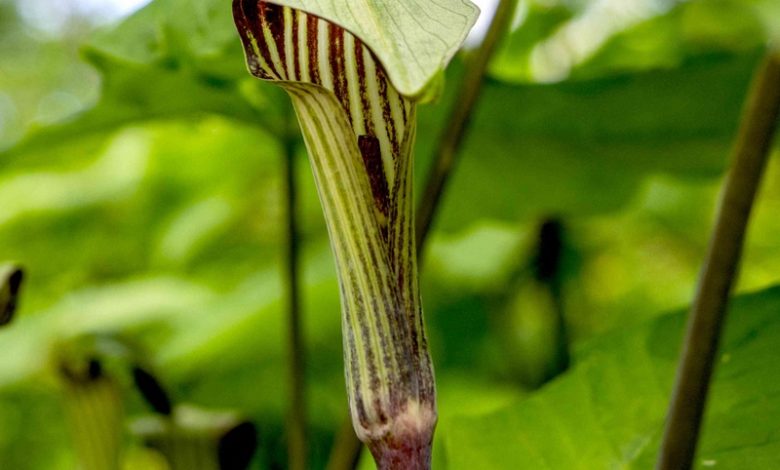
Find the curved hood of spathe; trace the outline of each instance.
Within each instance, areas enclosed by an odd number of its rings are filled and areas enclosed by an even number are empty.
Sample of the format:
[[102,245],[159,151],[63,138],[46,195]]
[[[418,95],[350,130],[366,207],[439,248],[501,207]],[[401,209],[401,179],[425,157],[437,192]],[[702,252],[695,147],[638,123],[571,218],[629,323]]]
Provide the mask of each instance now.
[[428,86],[449,62],[460,47],[479,16],[479,9],[468,0],[274,0],[267,2],[300,10],[318,16],[347,30],[368,46],[385,69],[391,82],[402,95],[413,98],[423,95]]

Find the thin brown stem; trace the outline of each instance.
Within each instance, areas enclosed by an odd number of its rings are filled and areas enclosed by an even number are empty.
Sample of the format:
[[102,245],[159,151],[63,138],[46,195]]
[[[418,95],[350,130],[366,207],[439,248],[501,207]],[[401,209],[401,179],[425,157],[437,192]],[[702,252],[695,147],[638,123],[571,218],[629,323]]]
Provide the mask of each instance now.
[[283,144],[284,176],[286,207],[287,248],[286,257],[286,276],[288,319],[288,340],[289,380],[290,406],[288,418],[288,461],[290,470],[305,470],[307,457],[304,361],[304,344],[301,318],[299,272],[299,246],[297,220],[297,192],[295,172],[296,168],[295,163],[297,140],[297,128],[292,116],[289,116]]
[[475,107],[479,98],[487,68],[500,40],[508,31],[518,0],[501,0],[498,6],[489,29],[482,43],[469,62],[465,77],[457,94],[459,98],[439,139],[433,165],[425,185],[424,193],[418,208],[416,229],[418,253],[422,253],[425,241],[432,225],[447,182],[455,166],[458,152],[469,125]]
[[661,470],[679,470],[692,468],[716,353],[726,313],[729,296],[739,263],[748,221],[770,150],[780,111],[780,54],[772,51],[762,62],[754,80],[746,105],[734,150],[732,166],[725,182],[716,222],[689,319],[682,354],[660,454],[656,469]]

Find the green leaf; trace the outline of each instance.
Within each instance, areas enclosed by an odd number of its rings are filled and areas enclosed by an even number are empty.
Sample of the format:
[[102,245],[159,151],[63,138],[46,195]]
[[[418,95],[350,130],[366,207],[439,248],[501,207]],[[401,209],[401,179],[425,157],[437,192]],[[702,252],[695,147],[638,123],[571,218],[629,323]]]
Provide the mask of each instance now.
[[[462,156],[444,200],[438,227],[453,231],[478,217],[526,221],[551,213],[582,216],[606,213],[621,208],[635,193],[646,176],[659,173],[698,178],[719,176],[725,167],[745,92],[758,54],[701,56],[678,68],[637,73],[584,81],[544,84],[511,85],[493,82],[487,83],[462,150]],[[417,155],[423,159],[433,153],[434,140],[449,104],[435,107],[421,107]],[[450,95],[451,103],[458,98]]]
[[147,276],[143,278],[99,287],[85,288],[61,299],[48,310],[25,315],[14,326],[3,333],[2,341],[3,347],[10,355],[0,365],[0,387],[19,382],[46,369],[52,346],[59,342],[97,332],[131,331],[153,324],[162,325],[175,322],[177,317],[185,316],[215,298],[213,291],[203,286],[181,278]]
[[[447,429],[446,441],[449,469],[651,468],[656,457],[685,323],[684,311],[591,341],[581,349],[578,363],[571,371],[530,398],[494,413],[475,418],[462,418]],[[712,389],[697,459],[697,467],[736,468],[769,468],[780,459],[780,442],[775,425],[780,419],[780,407],[776,398],[780,392],[780,376],[775,372],[780,353],[776,346],[780,340],[780,286],[757,293],[737,297],[733,303]]]
[[571,70],[574,79],[604,75],[611,72],[675,67],[695,56],[715,52],[748,53],[763,46],[771,35],[768,25],[763,24],[763,16],[745,0],[685,1],[665,14],[651,18],[613,36],[595,53]]
[[229,7],[221,0],[156,0],[113,28],[97,32],[83,48],[85,59],[99,70],[103,78],[101,97],[93,107],[62,122],[32,130],[11,152],[20,153],[48,148],[54,141],[59,144],[87,136],[109,132],[133,123],[217,114],[268,128],[280,109],[272,92],[260,94],[246,73],[241,46],[235,32]]
[[291,7],[313,14],[342,27],[363,41],[375,53],[389,75],[390,80],[399,92],[405,96],[414,97],[424,92],[426,87],[447,64],[458,50],[478,16],[478,9],[468,0],[444,0],[432,1],[410,0],[363,0],[346,2],[333,0],[275,0],[268,2]]
[[545,38],[549,37],[553,32],[572,17],[574,13],[568,6],[556,3],[532,1],[525,3],[524,19],[520,25],[506,37],[491,61],[489,72],[491,76],[508,81],[529,82],[533,81],[532,54],[535,46]]
[[629,9],[621,9],[604,2],[549,2],[532,0],[523,8],[520,25],[509,34],[491,65],[490,72],[493,77],[512,82],[558,81],[606,76],[622,72],[677,67],[696,55],[717,52],[742,52],[757,49],[780,35],[780,6],[774,0],[712,0],[642,2]]
[[114,27],[95,32],[86,46],[87,53],[91,56],[109,57],[139,64],[163,63],[167,61],[189,62],[193,67],[222,79],[241,78],[243,57],[234,31],[230,9],[222,0],[155,0]]

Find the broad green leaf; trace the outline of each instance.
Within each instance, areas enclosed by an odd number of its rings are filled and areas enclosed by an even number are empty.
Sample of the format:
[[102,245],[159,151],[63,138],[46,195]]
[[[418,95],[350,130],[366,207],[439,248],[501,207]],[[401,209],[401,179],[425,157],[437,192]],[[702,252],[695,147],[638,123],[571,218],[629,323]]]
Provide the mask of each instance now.
[[682,3],[665,14],[653,17],[609,38],[598,51],[573,68],[571,77],[575,79],[604,75],[616,71],[635,71],[675,67],[695,56],[715,52],[746,53],[762,47],[773,34],[765,20],[768,15],[762,14],[751,2],[743,0],[700,0]]
[[492,63],[490,71],[493,77],[510,82],[558,81],[606,76],[623,72],[676,67],[695,56],[719,51],[736,53],[760,48],[771,38],[777,38],[780,27],[778,4],[771,0],[695,0],[686,2],[637,0],[630,9],[613,2],[585,2],[575,6],[570,2],[554,3],[531,0],[521,10],[519,25],[508,36]]
[[[187,120],[127,129],[103,139],[87,139],[44,152],[17,156],[3,161],[4,167],[0,180],[0,258],[19,260],[34,274],[30,287],[36,291],[24,300],[22,315],[42,311],[72,291],[134,277],[185,271],[188,279],[208,283],[217,289],[230,288],[246,276],[279,260],[278,253],[282,230],[278,221],[278,150],[274,136],[230,120],[211,118],[194,122]],[[312,239],[323,238],[321,215],[315,196],[301,192],[302,212]],[[311,170],[300,164],[300,176],[304,182],[311,178]],[[229,214],[224,211],[225,203],[231,207]],[[301,189],[313,192],[306,184]]]
[[675,0],[633,0],[629,9],[619,3],[606,1],[566,2],[547,2],[531,0],[520,25],[509,37],[492,68],[492,72],[503,79],[518,81],[531,81],[554,82],[566,80],[577,67],[595,53],[613,36],[649,18],[657,16],[667,11],[675,5]]
[[148,276],[141,279],[97,287],[88,288],[75,292],[63,299],[47,310],[24,316],[11,328],[5,329],[0,335],[4,350],[9,352],[8,358],[0,364],[0,386],[16,383],[50,369],[48,359],[53,347],[60,342],[95,332],[131,331],[151,324],[160,326],[172,322],[214,299],[214,292],[203,286],[181,278]]
[[237,43],[229,7],[221,0],[155,0],[114,27],[95,32],[85,48],[89,56],[112,58],[139,64],[149,64],[169,62],[188,62],[192,67],[209,74],[215,79],[241,78],[242,62],[240,47]]
[[224,115],[253,123],[263,122],[262,118],[238,92],[238,84],[233,82],[212,80],[184,64],[134,64],[108,57],[92,57],[92,61],[101,71],[104,78],[102,97],[96,106],[62,123],[36,130],[22,142],[18,151],[40,148],[48,143],[65,141],[90,135],[109,132],[130,124],[147,121],[201,116],[211,113]]
[[21,175],[0,179],[0,199],[3,203],[3,210],[0,214],[0,227],[32,214],[49,214],[64,210],[75,209],[112,200],[137,190],[149,165],[150,155],[150,144],[148,134],[135,130],[128,130],[120,133],[110,140],[105,151],[87,166],[77,171],[59,172],[28,172]]
[[[458,420],[445,430],[449,469],[534,469],[651,468],[657,452],[684,327],[684,311],[591,341],[582,347],[577,365],[568,373],[528,399],[491,414]],[[780,376],[776,372],[780,351],[777,347],[780,336],[780,286],[757,293],[737,297],[733,303],[712,389],[696,464],[697,468],[770,468],[780,460],[780,441],[776,433],[776,424],[780,418],[780,407],[776,398],[780,392]]]
[[99,32],[83,47],[83,56],[101,73],[103,80],[100,98],[94,106],[62,122],[34,129],[11,152],[18,153],[44,149],[54,142],[61,143],[91,135],[99,135],[133,123],[217,114],[256,125],[273,126],[279,113],[273,90],[260,94],[246,73],[240,44],[236,36],[230,13],[230,6],[219,0],[156,0],[116,26]]
[[412,97],[420,95],[439,72],[443,70],[460,47],[478,15],[478,9],[468,0],[443,0],[433,1],[411,0],[359,0],[347,2],[332,0],[273,0],[269,2],[287,6],[313,14],[340,26],[353,34],[366,44],[379,59],[396,89],[403,95]]
[[[527,221],[550,213],[584,216],[617,210],[633,196],[646,176],[657,173],[699,178],[719,176],[725,165],[749,80],[758,55],[703,55],[678,68],[566,83],[514,85],[487,82],[462,151],[461,159],[444,199],[438,226],[453,231],[478,217]],[[443,109],[421,109],[418,157],[430,156],[445,110],[458,99],[450,95],[450,102],[438,106]]]
[[574,11],[566,5],[557,2],[553,3],[534,0],[525,2],[519,7],[522,15],[522,20],[516,28],[506,36],[490,63],[489,74],[493,77],[506,81],[517,82],[534,82],[533,69],[533,52],[536,45],[549,36],[559,27],[574,16]]

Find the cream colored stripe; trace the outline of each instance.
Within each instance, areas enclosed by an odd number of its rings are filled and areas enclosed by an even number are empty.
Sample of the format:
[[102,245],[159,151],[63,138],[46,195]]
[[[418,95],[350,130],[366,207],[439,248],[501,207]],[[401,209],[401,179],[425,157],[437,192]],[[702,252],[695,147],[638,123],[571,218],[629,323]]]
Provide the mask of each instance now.
[[330,67],[329,57],[330,49],[329,26],[326,21],[319,19],[317,22],[317,55],[320,81],[323,87],[330,90],[333,90],[333,79]]
[[295,19],[293,10],[288,7],[283,7],[284,35],[283,41],[285,53],[285,63],[288,80],[294,81],[298,80],[295,70],[295,57],[293,27]]
[[[349,227],[345,227],[348,217],[341,192],[329,177],[334,162],[327,156],[334,152],[334,143],[331,139],[332,132],[323,128],[315,100],[310,95],[298,95],[297,105],[302,124],[306,127],[307,140],[312,150],[312,162],[315,169],[315,177],[323,197],[324,207],[329,214],[328,221],[337,238],[332,238],[335,249],[341,253],[340,258],[341,281],[346,291],[345,312],[356,341],[356,349],[361,381],[352,385],[358,388],[362,397],[373,396],[370,387],[371,377],[369,372],[366,340],[372,343],[375,337],[372,331],[366,339],[361,332],[364,324],[370,329],[370,325],[366,324],[367,318],[363,318],[361,306],[356,304],[357,299],[367,300],[360,294],[368,291],[363,275],[355,279],[355,272],[344,272],[345,268],[349,268],[350,260],[358,260],[360,248],[351,237],[345,236],[344,231],[349,232]],[[374,358],[374,370],[378,374],[381,369]],[[366,409],[367,414],[372,415],[371,409]],[[375,295],[369,291],[367,295]]]
[[355,37],[348,33],[344,35],[344,42],[343,46],[344,54],[344,60],[349,107],[349,111],[352,127],[356,136],[367,134],[365,127],[361,98],[360,81],[357,70],[357,64],[355,52]]
[[262,71],[267,75],[276,80],[280,79],[280,78],[274,69],[267,64],[260,51],[260,47],[256,39],[251,32],[247,32],[247,35],[249,35],[250,40],[254,53],[254,58],[258,63]]
[[296,10],[296,20],[298,24],[298,59],[300,66],[301,81],[308,82],[311,80],[309,70],[309,59],[307,39],[308,37],[308,15],[300,11]]
[[395,125],[396,133],[396,138],[400,148],[403,144],[407,136],[407,131],[404,119],[404,102],[409,101],[400,96],[392,87],[388,87],[387,99],[390,105],[391,115],[393,121]]
[[[308,92],[295,90],[292,94],[303,132],[305,141],[312,159],[312,165],[317,186],[321,195],[323,208],[326,214],[333,247],[339,267],[345,266],[350,258],[356,258],[353,245],[349,243],[347,238],[343,231],[343,224],[331,222],[336,217],[345,217],[337,203],[337,199],[333,192],[335,188],[331,184],[327,184],[327,177],[326,171],[318,157],[326,152],[312,107],[309,102]],[[341,273],[346,276],[341,280],[345,293],[346,298],[342,299],[348,307],[345,310],[353,328],[356,332],[360,329],[355,327],[358,321],[355,317],[357,311],[354,307],[355,297],[359,292],[358,286],[353,277],[350,273]],[[360,369],[365,370],[365,357],[361,354],[365,349],[361,335],[356,335],[358,358],[361,365]]]
[[[399,306],[393,302],[389,305],[385,305],[381,302],[374,307],[364,306],[370,309],[367,313],[373,318],[365,319],[374,340],[384,341],[384,347],[377,350],[389,352],[387,359],[392,370],[387,370],[395,375],[399,373],[398,355],[397,346],[392,340],[392,330],[387,315],[397,315],[401,313],[398,309]],[[383,266],[364,266],[365,271],[369,274],[360,287],[368,292],[368,299],[398,299],[392,285],[388,284],[390,271],[389,266],[382,262]],[[367,204],[363,202],[362,207],[355,207],[354,203],[360,198],[355,196],[354,187],[350,189],[351,184],[338,185],[344,191],[350,190],[345,195],[348,210],[352,206],[351,210],[362,210],[364,217],[369,208]],[[361,242],[360,238],[352,241],[367,245],[365,249],[370,249],[372,245],[376,245],[376,240],[382,240],[375,237],[364,238]],[[353,143],[351,153],[342,141],[340,150],[337,155],[352,153],[355,159],[356,148]],[[336,167],[338,172],[349,172],[338,159],[330,163]],[[324,136],[319,133],[326,141],[331,140],[331,136],[335,133],[333,129],[327,129]],[[375,357],[377,369],[381,371],[384,366],[383,362],[384,358]],[[346,229],[353,234],[363,232],[352,224]],[[329,117],[321,111],[319,118],[329,123]],[[390,390],[382,390],[385,398]],[[366,256],[363,262],[371,262],[370,258]],[[382,284],[383,289],[378,289],[377,281]],[[341,220],[348,223],[351,218],[345,218]],[[377,321],[381,324],[377,328],[373,323]],[[315,159],[323,156],[313,153]],[[395,310],[391,312],[386,311],[387,307]],[[360,329],[361,323],[353,326]],[[362,176],[366,179],[365,175],[357,174],[356,177]],[[372,285],[365,285],[366,280]],[[331,97],[330,102],[336,103]],[[324,99],[319,95],[319,100]],[[363,186],[367,186],[366,180]],[[367,187],[362,191],[368,191]],[[381,254],[378,260],[382,260]]]
[[[393,305],[388,305],[386,301],[396,299],[389,282],[390,268],[384,260],[385,255],[379,244],[381,240],[373,213],[373,206],[368,202],[373,200],[368,185],[367,176],[354,170],[362,167],[362,163],[354,161],[358,158],[356,145],[348,146],[343,140],[334,143],[339,146],[331,162],[342,175],[349,173],[351,177],[346,185],[343,176],[338,187],[343,193],[343,202],[350,213],[351,217],[342,219],[350,224],[346,231],[361,250],[363,257],[355,260],[366,264],[357,270],[364,276],[359,276],[364,283],[363,287],[371,304],[365,306],[369,315],[367,324],[371,338],[375,344],[374,352],[386,354],[392,370],[386,370],[385,358],[374,357],[380,376],[387,377],[389,372],[398,371],[393,349],[395,345],[389,336],[390,330],[388,316],[393,314]],[[325,113],[327,103],[321,103],[325,96],[317,93],[314,97],[321,105],[319,116],[329,137],[340,132],[330,126],[334,120]],[[387,383],[381,382],[383,395],[387,396]],[[350,153],[353,159],[352,163],[343,161]],[[368,199],[359,196],[367,194]],[[364,181],[360,184],[361,175]],[[361,222],[355,226],[355,221]],[[381,325],[376,325],[377,320]],[[368,225],[374,222],[374,226]]]
[[383,99],[380,95],[378,71],[373,57],[368,48],[364,48],[364,64],[365,71],[366,89],[370,110],[370,114],[376,136],[380,144],[383,167],[388,186],[392,190],[395,180],[395,162],[393,156],[392,148],[383,113]]
[[264,20],[262,23],[263,27],[261,28],[263,32],[265,43],[271,59],[273,66],[281,80],[287,80],[286,70],[276,46],[269,24]]

